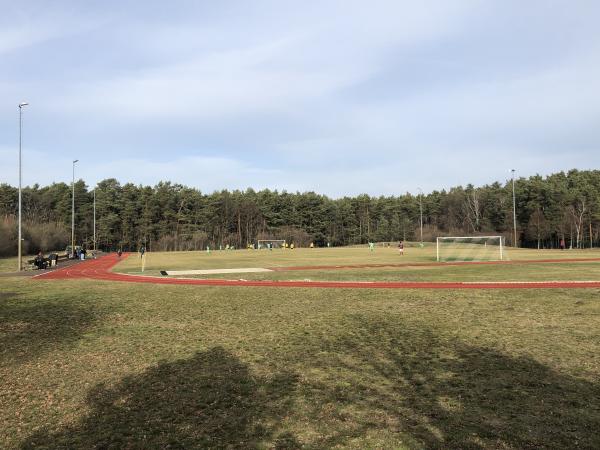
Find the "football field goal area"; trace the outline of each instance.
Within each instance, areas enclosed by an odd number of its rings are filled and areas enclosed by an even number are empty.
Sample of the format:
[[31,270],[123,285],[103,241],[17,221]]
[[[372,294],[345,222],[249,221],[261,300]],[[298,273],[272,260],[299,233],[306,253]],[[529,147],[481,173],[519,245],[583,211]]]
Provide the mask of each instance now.
[[436,242],[436,258],[438,262],[463,261],[498,261],[507,260],[506,250],[504,244],[504,240],[502,236],[472,236],[468,237],[437,237]]

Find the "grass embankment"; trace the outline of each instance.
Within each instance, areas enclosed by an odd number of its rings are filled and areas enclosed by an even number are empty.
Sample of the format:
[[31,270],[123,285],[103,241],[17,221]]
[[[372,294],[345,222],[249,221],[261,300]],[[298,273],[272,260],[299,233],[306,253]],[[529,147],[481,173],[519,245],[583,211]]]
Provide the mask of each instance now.
[[[448,265],[438,266],[312,269],[276,272],[198,275],[199,278],[215,278],[259,280],[367,281],[525,281],[600,280],[600,262],[530,263],[519,265],[519,261],[547,259],[600,258],[600,251],[541,251],[525,249],[511,249],[508,253],[512,264],[502,265]],[[293,266],[326,266],[372,264],[427,264],[435,261],[435,249],[408,248],[402,257],[395,248],[377,248],[373,253],[364,248],[336,248],[332,249],[308,249],[260,251],[247,250],[212,252],[147,253],[144,274],[158,276],[161,270],[181,270],[258,267],[269,268],[283,268]],[[141,274],[141,259],[135,254],[119,264],[114,271]]]
[[[16,272],[18,266],[17,262],[18,258],[16,257],[7,257],[3,258],[0,258],[0,273]],[[23,264],[26,265],[26,261],[27,257],[23,257]]]
[[[16,256],[12,257],[0,257],[0,273],[8,273],[17,272],[18,265],[17,262],[18,258]],[[23,269],[28,269],[29,263],[26,261],[33,259],[37,255],[22,255],[22,265]],[[45,256],[48,256],[48,254],[53,253],[64,254],[64,250],[60,251],[52,251],[44,253]]]
[[596,289],[571,290],[443,291],[233,288],[146,285],[79,280],[49,281],[10,278],[0,280],[0,448],[203,448],[339,447],[356,448],[600,448],[600,291]]

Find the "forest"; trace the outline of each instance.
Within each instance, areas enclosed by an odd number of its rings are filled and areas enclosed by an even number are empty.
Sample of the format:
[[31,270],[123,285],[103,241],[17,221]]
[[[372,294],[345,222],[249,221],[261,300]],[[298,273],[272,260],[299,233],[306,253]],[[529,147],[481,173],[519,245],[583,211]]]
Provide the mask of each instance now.
[[[477,187],[470,185],[418,195],[409,193],[375,197],[364,194],[353,197],[332,198],[313,192],[294,193],[252,189],[203,193],[197,189],[162,181],[154,186],[122,184],[113,178],[98,182],[94,192],[82,179],[75,183],[75,232],[77,244],[93,248],[94,196],[96,204],[96,248],[104,250],[134,250],[143,245],[150,251],[196,250],[229,245],[241,248],[260,239],[284,239],[298,246],[307,246],[311,242],[318,246],[363,244],[368,242],[421,241],[421,209],[423,221],[422,241],[432,241],[437,236],[457,236],[491,234],[504,236],[507,245],[514,245],[512,184],[510,180]],[[543,177],[538,175],[515,180],[517,246],[539,248],[556,248],[563,237],[568,247],[583,248],[600,245],[600,171],[571,170]],[[42,187],[35,185],[22,190],[24,248],[27,253],[63,249],[70,242],[72,187],[64,182]],[[0,183],[0,256],[16,255],[18,198],[18,188]]]

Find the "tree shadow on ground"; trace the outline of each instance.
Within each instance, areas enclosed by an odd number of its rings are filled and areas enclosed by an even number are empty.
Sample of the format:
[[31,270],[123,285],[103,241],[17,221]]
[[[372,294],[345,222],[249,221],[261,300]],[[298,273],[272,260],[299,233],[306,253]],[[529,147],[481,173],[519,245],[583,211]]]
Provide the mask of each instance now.
[[19,293],[3,293],[0,303],[0,360],[3,365],[8,365],[25,362],[46,353],[71,344],[80,338],[84,332],[94,324],[102,313],[94,306],[69,301],[40,299],[35,301],[19,302]]
[[[455,339],[442,337],[415,324],[379,318],[367,320],[361,315],[349,326],[347,334],[314,342],[313,361],[303,361],[317,367],[324,373],[336,373],[337,380],[316,382],[304,394],[310,398],[315,409],[308,414],[314,417],[321,415],[324,405],[334,405],[342,426],[329,425],[337,431],[315,444],[319,447],[343,446],[352,441],[381,430],[411,436],[419,446],[427,448],[452,448],[471,449],[494,448],[549,448],[600,448],[600,385],[560,373],[528,357],[511,357],[492,349],[468,345]],[[368,414],[356,415],[356,410]]]
[[23,448],[103,448],[253,448],[267,441],[271,447],[295,448],[300,446],[290,433],[277,434],[277,423],[288,413],[296,380],[295,374],[284,373],[265,379],[252,375],[246,365],[222,348],[218,347],[196,354],[193,358],[160,364],[139,375],[126,377],[114,387],[99,385],[87,396],[91,412],[78,423],[54,433],[37,432],[23,444]]

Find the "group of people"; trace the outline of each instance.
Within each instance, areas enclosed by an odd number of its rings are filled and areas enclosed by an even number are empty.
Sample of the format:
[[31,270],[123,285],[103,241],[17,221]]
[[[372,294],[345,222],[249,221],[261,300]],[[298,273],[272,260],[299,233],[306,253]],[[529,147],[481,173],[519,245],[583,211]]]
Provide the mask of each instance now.
[[[400,255],[404,255],[404,245],[403,241],[400,241],[398,244],[398,250],[400,254]],[[369,245],[369,249],[371,252],[374,251],[375,247],[375,243],[373,242],[369,242],[368,245]],[[388,249],[390,246],[389,242],[387,245]]]
[[[139,249],[139,257],[142,258],[143,258],[146,251],[146,249],[144,245],[142,245]],[[123,252],[122,248],[119,248],[117,251],[117,256],[120,258],[122,256]]]
[[[82,248],[76,247],[72,255],[73,260],[74,259],[85,259],[87,255],[87,250],[85,245],[81,247]],[[83,254],[83,258],[82,257]]]
[[36,269],[46,269],[50,266],[56,266],[58,261],[58,254],[54,253],[50,253],[46,259],[43,254],[40,250],[33,261],[33,264]]
[[47,269],[49,261],[44,257],[42,252],[40,251],[36,256],[34,259],[34,266],[38,269]]

